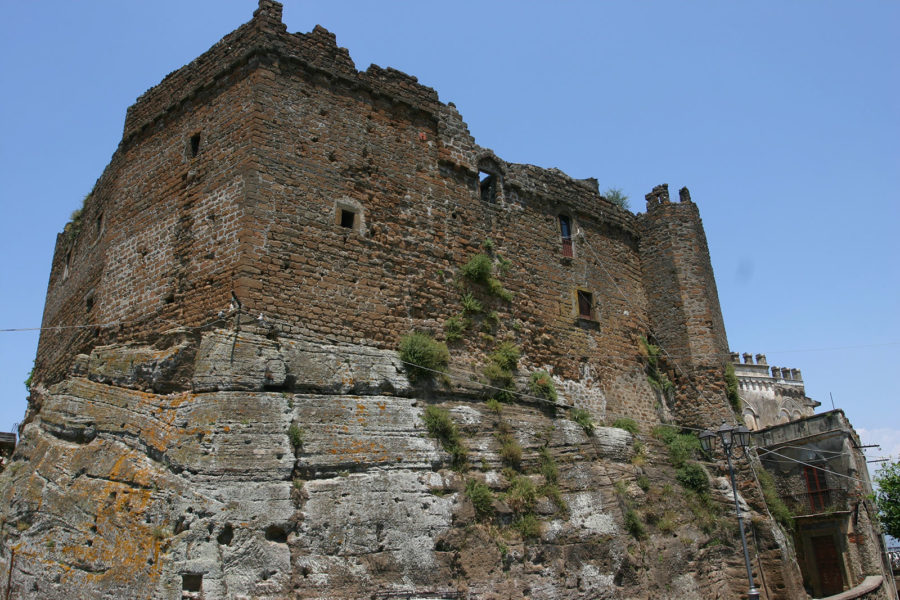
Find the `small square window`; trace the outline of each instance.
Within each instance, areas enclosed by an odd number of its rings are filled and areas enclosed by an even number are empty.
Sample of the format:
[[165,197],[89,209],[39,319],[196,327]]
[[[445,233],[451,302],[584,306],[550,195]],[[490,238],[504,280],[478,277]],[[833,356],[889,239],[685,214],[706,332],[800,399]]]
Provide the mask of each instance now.
[[353,229],[355,224],[356,213],[352,211],[345,209],[341,209],[340,216],[340,223],[341,227]]
[[202,574],[191,573],[182,574],[182,591],[196,593],[202,592]]

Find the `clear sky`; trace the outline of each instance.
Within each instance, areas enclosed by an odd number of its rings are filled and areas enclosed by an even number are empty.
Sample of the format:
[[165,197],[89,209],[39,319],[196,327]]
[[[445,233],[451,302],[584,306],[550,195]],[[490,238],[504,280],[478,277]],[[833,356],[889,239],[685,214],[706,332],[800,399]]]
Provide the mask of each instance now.
[[[688,185],[704,221],[731,349],[768,355],[769,364],[802,369],[809,397],[845,410],[866,443],[881,443],[869,456],[900,456],[900,407],[897,381],[900,328],[900,244],[898,240],[900,167],[900,3],[884,1],[643,2],[311,2],[286,1],[284,16],[289,31],[308,32],[318,23],[335,33],[361,70],[373,63],[406,71],[457,105],[477,142],[506,160],[559,168],[576,178],[597,177],[602,188],[619,187],[631,198],[632,210],[644,211],[643,195],[658,183],[669,183],[671,192]],[[256,0],[161,0],[138,2],[48,0],[29,2],[0,1],[0,203],[0,328],[39,327],[55,238],[102,172],[120,141],[126,108],[145,91],[251,17]],[[9,430],[24,414],[26,393],[23,384],[34,357],[38,333],[0,332],[0,430]]]

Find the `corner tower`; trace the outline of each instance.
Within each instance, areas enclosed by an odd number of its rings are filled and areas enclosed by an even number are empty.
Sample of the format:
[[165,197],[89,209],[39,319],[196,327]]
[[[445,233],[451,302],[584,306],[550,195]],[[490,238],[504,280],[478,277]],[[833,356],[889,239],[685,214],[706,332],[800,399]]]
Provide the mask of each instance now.
[[671,203],[667,184],[655,187],[646,197],[646,211],[641,220],[641,254],[643,278],[654,337],[664,351],[663,355],[681,385],[676,396],[674,411],[682,424],[705,428],[722,420],[732,418],[723,394],[723,367],[731,359],[706,238],[697,206],[692,201],[687,187],[679,190],[679,202]]

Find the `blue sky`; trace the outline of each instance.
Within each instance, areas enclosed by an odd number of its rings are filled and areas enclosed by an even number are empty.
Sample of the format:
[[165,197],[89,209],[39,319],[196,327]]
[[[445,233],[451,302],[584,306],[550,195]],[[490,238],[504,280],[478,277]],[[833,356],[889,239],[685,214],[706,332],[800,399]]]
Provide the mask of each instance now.
[[[507,160],[558,168],[575,177],[597,177],[602,188],[618,187],[631,197],[632,210],[644,211],[643,194],[666,181],[673,191],[688,185],[704,220],[730,344],[734,351],[767,354],[770,364],[802,369],[809,397],[844,410],[868,443],[881,443],[869,456],[900,456],[900,422],[896,374],[900,327],[900,243],[895,232],[900,222],[900,104],[900,3],[804,1],[743,3],[719,2],[296,2],[287,0],[283,15],[289,31],[307,32],[319,23],[334,33],[362,70],[372,62],[406,71],[457,105],[478,143]],[[126,110],[139,95],[251,17],[255,0],[120,2],[45,1],[0,3],[0,172],[2,176],[0,238],[0,328],[38,327],[55,239],[108,162],[120,139]],[[30,369],[38,338],[37,332],[0,332],[0,430],[9,430],[24,414],[26,393],[22,382]]]

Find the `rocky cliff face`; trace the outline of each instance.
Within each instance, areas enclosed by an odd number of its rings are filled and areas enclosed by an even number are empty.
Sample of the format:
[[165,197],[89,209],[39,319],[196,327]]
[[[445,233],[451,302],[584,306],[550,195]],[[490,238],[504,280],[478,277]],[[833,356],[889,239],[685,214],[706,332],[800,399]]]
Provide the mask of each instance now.
[[[396,353],[357,346],[323,344],[246,329],[170,330],[153,345],[111,345],[79,357],[68,379],[33,392],[30,419],[11,466],[0,476],[3,581],[15,598],[375,598],[402,591],[433,598],[737,598],[744,584],[735,521],[728,511],[730,486],[715,488],[706,503],[677,483],[663,447],[650,435],[601,426],[588,433],[564,408],[591,382],[558,381],[560,408],[524,403],[485,404],[483,391],[466,373],[450,371],[449,382],[411,386]],[[794,597],[777,527],[755,514],[752,539],[765,567],[769,597]],[[428,406],[446,410],[468,455],[454,463],[441,441],[430,436],[424,420]]]

